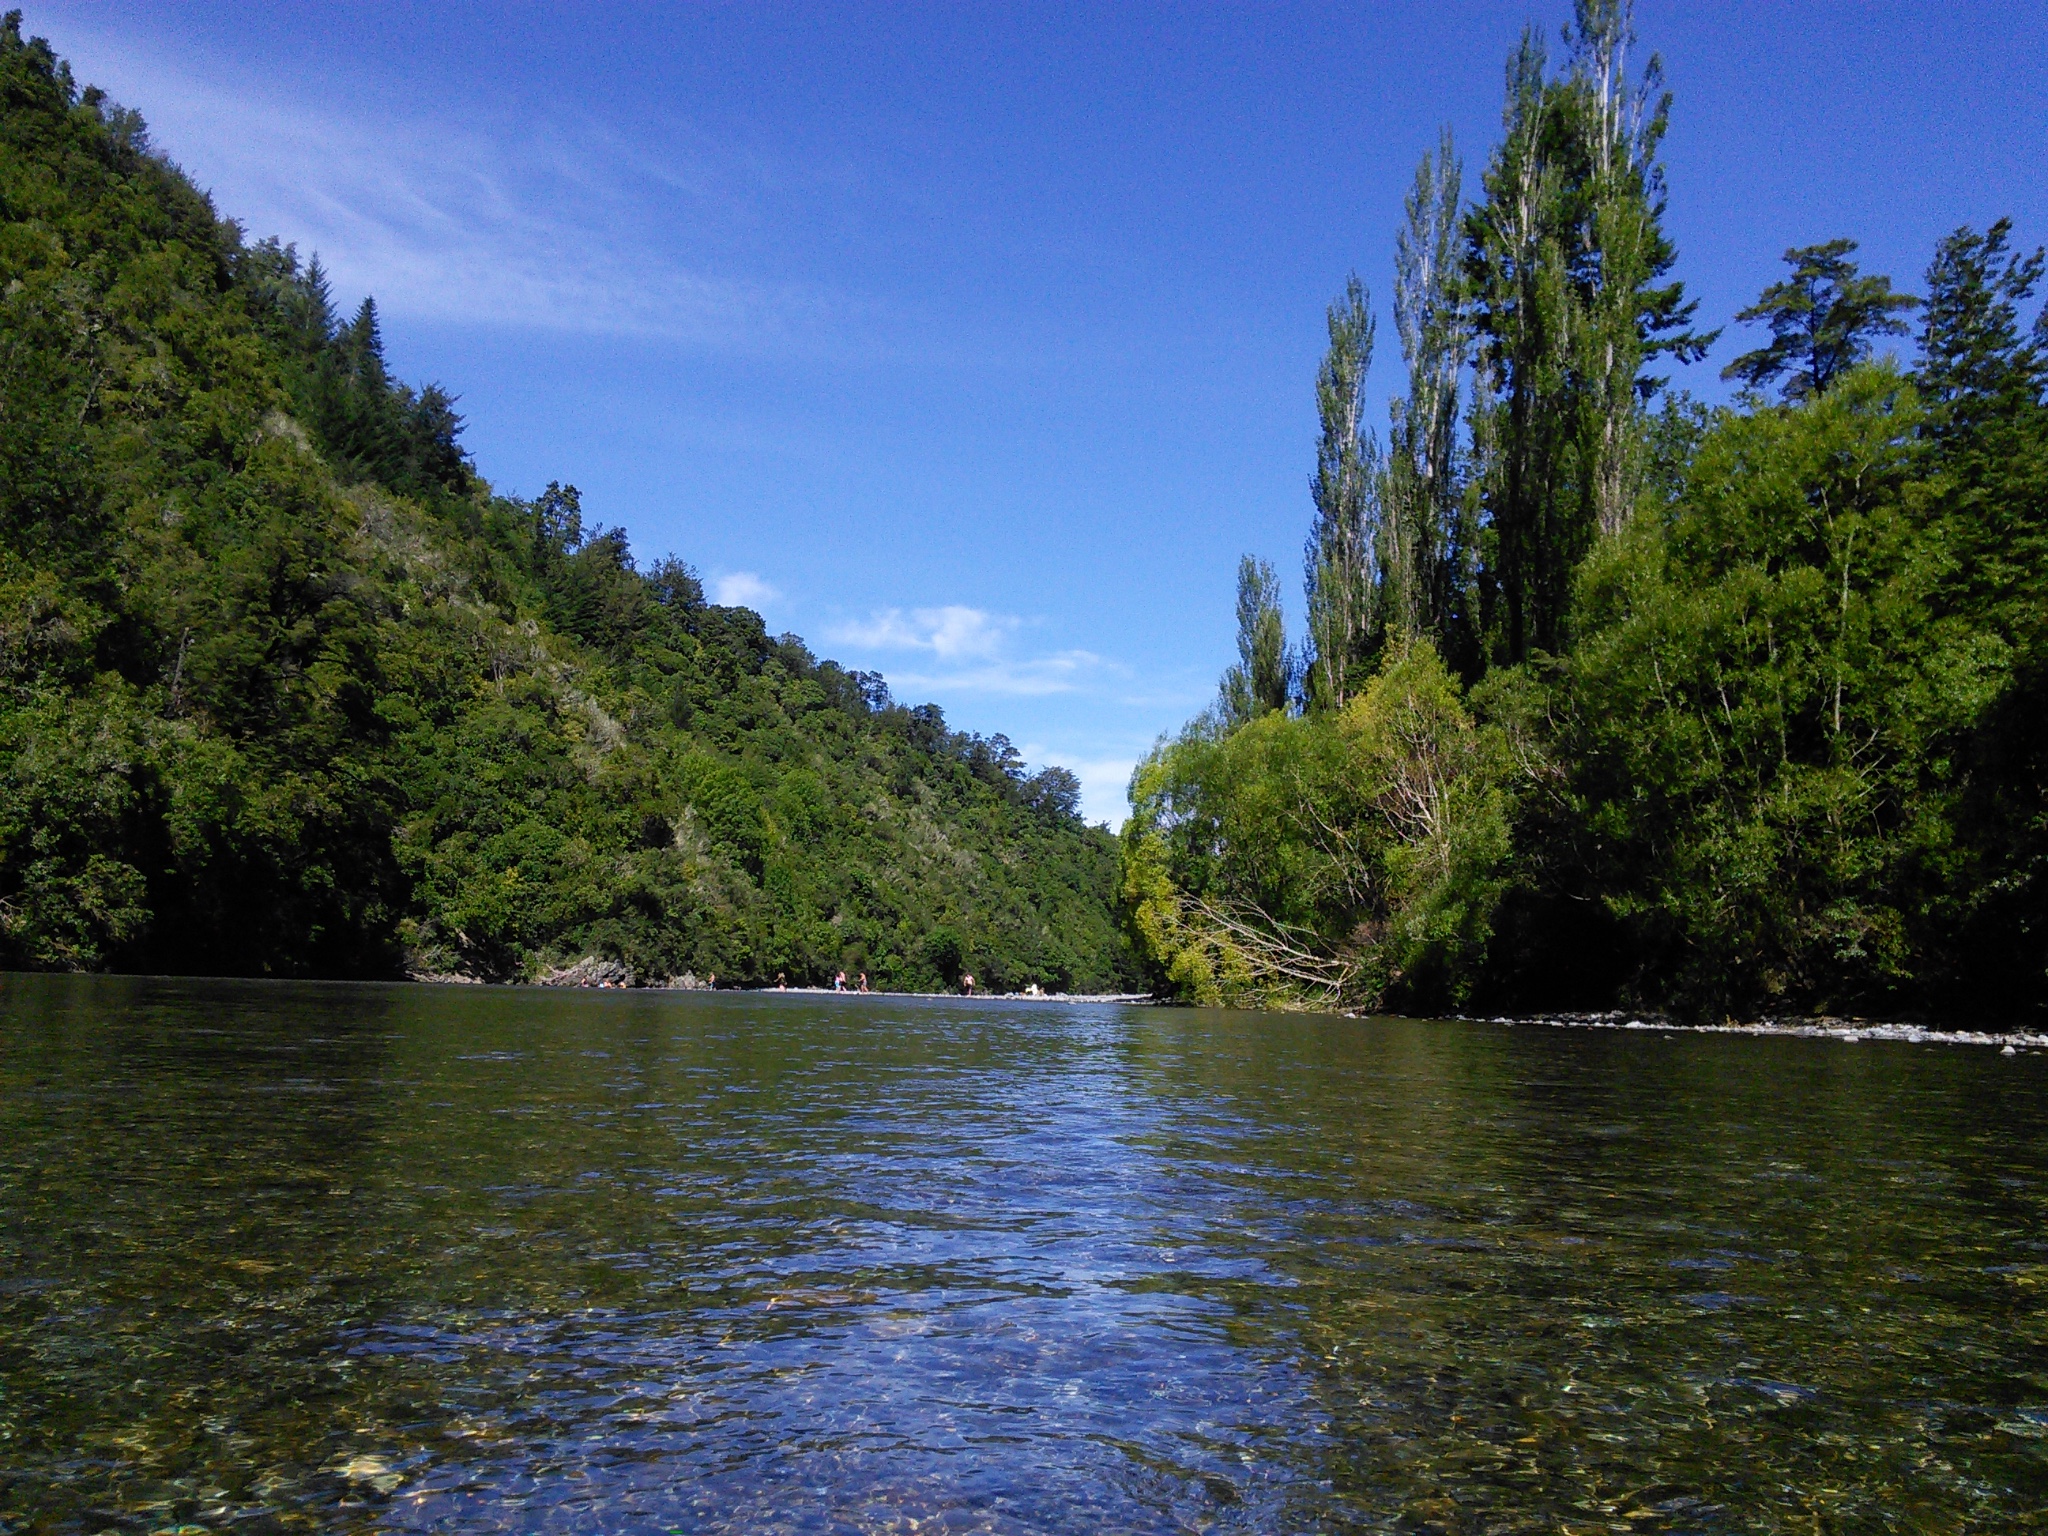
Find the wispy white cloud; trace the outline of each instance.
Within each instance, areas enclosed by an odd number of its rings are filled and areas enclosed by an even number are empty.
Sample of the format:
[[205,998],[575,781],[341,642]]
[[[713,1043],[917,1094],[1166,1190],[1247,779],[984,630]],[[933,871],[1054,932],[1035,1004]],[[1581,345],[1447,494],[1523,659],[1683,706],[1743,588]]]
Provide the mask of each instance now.
[[779,599],[782,593],[754,572],[737,571],[714,577],[712,589],[714,601],[721,606],[760,608]]
[[86,73],[146,110],[155,144],[186,167],[255,237],[274,233],[320,255],[344,303],[368,291],[389,315],[466,324],[645,338],[725,349],[811,352],[847,339],[878,317],[860,298],[800,281],[762,277],[760,262],[723,263],[710,252],[759,220],[750,200],[767,194],[761,168],[677,130],[662,160],[589,126],[540,123],[488,131],[426,116],[407,118],[337,100],[326,105],[191,75],[116,38],[67,39]]

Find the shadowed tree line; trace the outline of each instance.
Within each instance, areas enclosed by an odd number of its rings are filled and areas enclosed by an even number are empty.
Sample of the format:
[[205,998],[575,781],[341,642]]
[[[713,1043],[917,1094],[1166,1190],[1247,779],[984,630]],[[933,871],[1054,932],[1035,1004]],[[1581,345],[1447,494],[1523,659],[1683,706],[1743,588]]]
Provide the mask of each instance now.
[[[1667,388],[1664,364],[1699,360],[1713,340],[1675,277],[1658,152],[1671,108],[1656,59],[1630,74],[1631,10],[1622,0],[1580,0],[1555,62],[1532,28],[1508,59],[1502,128],[1471,202],[1449,134],[1421,161],[1398,234],[1393,309],[1405,378],[1382,440],[1361,407],[1377,340],[1370,297],[1355,276],[1329,311],[1300,642],[1289,646],[1273,569],[1247,556],[1239,579],[1239,652],[1215,706],[1139,766],[1122,851],[1127,914],[1160,984],[1190,998],[1285,1005],[1440,1008],[1660,1007],[1695,1016],[1845,1010],[2040,1021],[2048,996],[2048,323],[2035,303],[2044,255],[2016,247],[2009,222],[1953,232],[1935,250],[1918,297],[1860,270],[1848,238],[1788,250],[1788,275],[1733,318],[1765,337],[1724,372],[1744,387],[1733,405],[1711,409]],[[1877,355],[1890,337],[1911,340],[1907,361]]]
[[0,966],[333,975],[439,972],[509,980],[591,953],[649,977],[821,980],[843,966],[886,986],[939,986],[969,968],[988,985],[1123,989],[1139,979],[1114,913],[1115,843],[1079,820],[1077,781],[1062,768],[1028,774],[1010,742],[951,731],[937,707],[895,704],[881,678],[822,661],[748,609],[714,606],[680,560],[638,565],[621,530],[586,523],[575,488],[556,484],[532,500],[495,493],[463,452],[455,398],[391,378],[373,301],[341,319],[320,266],[273,240],[252,243],[150,145],[141,118],[76,83],[42,40],[23,40],[18,12],[0,24]]

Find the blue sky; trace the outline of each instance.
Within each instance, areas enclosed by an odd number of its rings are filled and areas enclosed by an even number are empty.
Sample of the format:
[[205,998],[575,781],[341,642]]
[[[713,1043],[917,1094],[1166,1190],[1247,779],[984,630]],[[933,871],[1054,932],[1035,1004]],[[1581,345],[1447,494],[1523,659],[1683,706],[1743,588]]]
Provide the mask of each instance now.
[[[1355,268],[1385,309],[1395,222],[1417,158],[1451,124],[1473,189],[1498,125],[1503,58],[1528,20],[1554,38],[1570,7],[1467,3],[1281,7],[315,5],[68,3],[30,5],[25,24],[150,122],[157,142],[251,230],[319,250],[344,305],[375,293],[395,368],[459,393],[478,465],[501,488],[529,495],[554,478],[581,486],[587,514],[625,526],[641,556],[681,553],[723,594],[849,665],[883,670],[905,702],[938,701],[956,726],[1008,734],[1032,760],[1074,767],[1091,816],[1120,822],[1128,769],[1154,738],[1204,705],[1232,651],[1233,567],[1245,550],[1273,559],[1297,597],[1323,308]],[[1784,247],[1846,235],[1910,291],[1942,232],[2010,214],[2027,244],[2048,240],[2048,5],[1687,4],[1641,2],[1639,53],[1660,52],[1676,100],[1666,155],[1680,274],[1716,326],[1775,277]],[[1677,381],[1712,399],[1736,332]],[[1376,394],[1399,369],[1385,319]]]

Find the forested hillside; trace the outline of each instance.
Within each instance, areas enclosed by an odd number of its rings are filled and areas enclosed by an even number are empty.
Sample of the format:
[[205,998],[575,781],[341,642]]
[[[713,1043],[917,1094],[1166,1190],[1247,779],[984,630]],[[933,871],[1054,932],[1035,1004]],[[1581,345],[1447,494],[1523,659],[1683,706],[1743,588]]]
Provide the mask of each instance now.
[[1631,78],[1629,5],[1580,0],[1557,61],[1532,29],[1509,60],[1502,135],[1469,202],[1450,139],[1423,158],[1398,236],[1393,309],[1404,376],[1383,441],[1361,407],[1377,338],[1369,296],[1355,278],[1331,308],[1305,563],[1305,634],[1290,646],[1273,569],[1247,556],[1239,580],[1240,659],[1215,705],[1139,768],[1122,861],[1132,924],[1161,984],[1191,998],[1294,1006],[1666,1008],[1697,1017],[1841,1010],[2040,1022],[2048,994],[2048,324],[2034,304],[2044,256],[2016,244],[2009,224],[1957,229],[1933,251],[1919,295],[1860,270],[1847,237],[1787,251],[1788,274],[1732,320],[1757,344],[1729,366],[1736,402],[1712,410],[1668,388],[1668,361],[1699,359],[1709,342],[1676,278],[1658,153],[1670,106],[1655,64]]
[[639,569],[620,530],[590,525],[565,484],[531,501],[495,493],[463,453],[453,398],[387,376],[374,304],[337,318],[320,268],[273,240],[252,243],[148,143],[142,120],[75,82],[13,13],[0,32],[0,966],[359,976],[428,972],[514,980],[587,954],[622,962],[642,978],[816,981],[845,965],[886,986],[934,986],[968,969],[993,986],[1125,989],[1138,979],[1114,912],[1115,843],[1078,819],[1076,781],[1057,767],[1028,777],[1007,742],[951,732],[937,709],[894,704],[880,679],[816,660],[794,636],[770,637],[753,611],[709,605],[689,567],[673,559]]

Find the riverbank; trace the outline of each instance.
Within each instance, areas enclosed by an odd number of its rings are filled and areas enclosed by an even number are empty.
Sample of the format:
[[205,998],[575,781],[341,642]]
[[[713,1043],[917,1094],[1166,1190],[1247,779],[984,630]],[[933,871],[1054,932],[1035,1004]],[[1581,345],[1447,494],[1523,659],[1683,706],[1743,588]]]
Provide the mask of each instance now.
[[969,995],[954,991],[919,992],[842,989],[814,986],[723,988],[731,993],[797,995],[851,999],[926,1000],[1015,1002],[1050,1002],[1072,1004],[1152,1005],[1160,1001],[1150,994],[1073,994],[1038,991],[1008,992],[977,991]]
[[[1969,1030],[1826,1016],[1693,1025],[1658,1016],[1616,1010],[1603,1012],[1564,1012],[1536,1015],[1453,1016],[1460,1021],[1508,1026],[1833,1039],[1849,1045],[1865,1042],[1991,1046],[2016,1054],[2023,1050],[2048,1050],[2048,1032]],[[840,990],[825,986],[786,986],[716,987],[690,974],[658,981],[639,978],[617,962],[587,959],[548,971],[530,981],[497,985],[660,991],[800,995],[813,997],[1031,1002],[1079,1004],[1160,1005],[1162,1000],[1150,994],[1075,994],[1034,991],[973,993],[971,1000],[954,991],[924,992]],[[423,984],[491,985],[466,975],[413,972],[406,979]],[[1347,1010],[1342,1017],[1362,1019],[1381,1015]]]
[[[963,999],[958,991],[918,992],[842,989],[825,986],[716,986],[713,981],[687,973],[658,980],[641,977],[619,962],[587,957],[570,964],[553,968],[523,982],[492,983],[468,974],[419,970],[409,971],[404,979],[417,984],[475,986],[497,985],[685,992],[758,993],[856,998]],[[1159,1001],[1149,993],[1103,994],[1047,992],[1033,988],[1018,992],[977,991],[970,996],[975,1000],[1141,1005]]]

